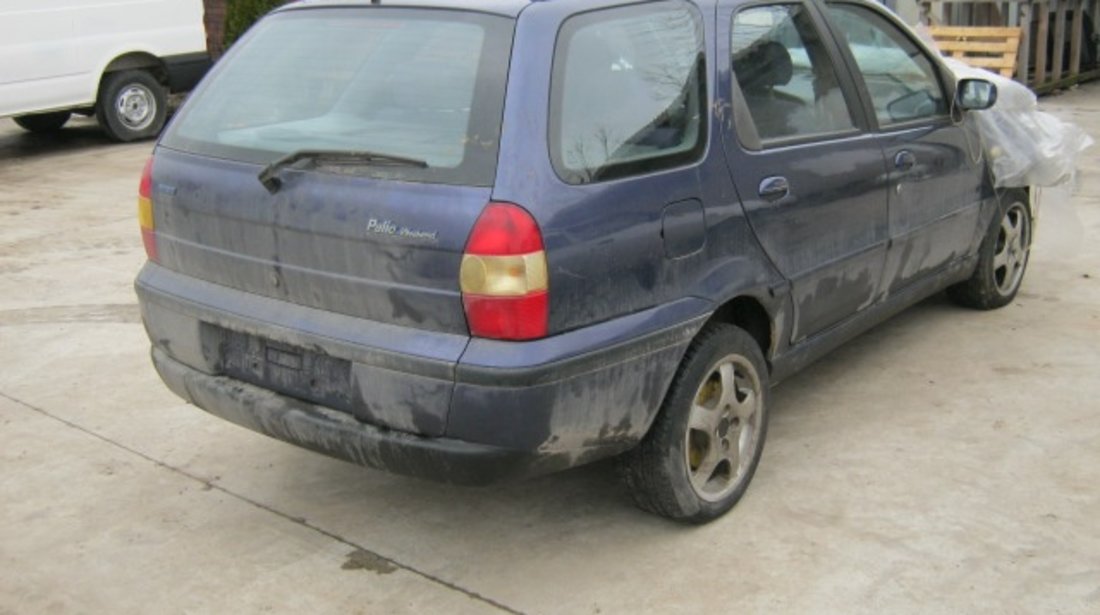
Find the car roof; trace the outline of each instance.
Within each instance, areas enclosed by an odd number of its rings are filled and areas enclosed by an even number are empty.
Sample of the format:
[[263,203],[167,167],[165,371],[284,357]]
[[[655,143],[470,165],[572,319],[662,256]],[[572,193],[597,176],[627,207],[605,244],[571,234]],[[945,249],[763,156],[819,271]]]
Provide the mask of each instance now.
[[300,0],[282,7],[277,11],[312,8],[317,7],[360,7],[369,6],[392,7],[413,7],[428,8],[457,9],[498,14],[515,18],[526,6],[537,0],[377,0],[373,1],[367,0]]

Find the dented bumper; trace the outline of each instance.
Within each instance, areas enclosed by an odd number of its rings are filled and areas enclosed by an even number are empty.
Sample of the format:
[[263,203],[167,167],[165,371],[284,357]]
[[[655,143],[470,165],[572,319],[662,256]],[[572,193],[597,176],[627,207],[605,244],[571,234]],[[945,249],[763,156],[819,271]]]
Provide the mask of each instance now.
[[428,438],[376,427],[357,421],[353,417],[233,379],[205,374],[172,359],[155,347],[152,352],[153,363],[162,379],[173,392],[190,402],[222,418],[257,432],[324,454],[362,465],[418,477],[460,484],[478,485],[525,473],[538,465],[539,456],[444,438]]

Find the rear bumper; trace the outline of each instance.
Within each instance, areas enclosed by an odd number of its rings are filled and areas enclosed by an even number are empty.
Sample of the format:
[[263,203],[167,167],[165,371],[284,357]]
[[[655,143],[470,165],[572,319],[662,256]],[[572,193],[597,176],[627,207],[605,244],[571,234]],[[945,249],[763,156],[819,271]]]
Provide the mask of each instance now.
[[191,368],[169,357],[165,352],[154,348],[152,352],[153,365],[170,390],[193,404],[229,421],[263,434],[318,452],[358,464],[412,476],[461,484],[478,485],[533,472],[539,465],[539,456],[445,438],[427,438],[365,424],[345,414],[330,410],[227,377],[212,376]]
[[[685,348],[711,311],[708,302],[686,300],[535,342],[498,342],[399,327],[308,308],[215,285],[148,264],[135,282],[157,372],[174,392],[208,412],[264,434],[344,460],[397,473],[462,484],[477,484],[559,470],[625,451],[641,440],[657,411]],[[353,387],[359,400],[354,412],[340,411],[226,376],[220,364],[221,341],[208,335],[211,327],[246,333],[350,362]]]

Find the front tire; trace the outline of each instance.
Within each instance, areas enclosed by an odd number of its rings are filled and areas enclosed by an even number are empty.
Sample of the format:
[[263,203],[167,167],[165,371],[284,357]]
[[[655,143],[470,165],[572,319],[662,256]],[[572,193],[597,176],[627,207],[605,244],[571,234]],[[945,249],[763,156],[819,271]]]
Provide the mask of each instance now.
[[971,278],[948,288],[948,294],[951,299],[962,306],[984,310],[1000,308],[1012,302],[1021,286],[1029,256],[1032,237],[1032,221],[1028,195],[1026,191],[1016,189],[1004,193],[996,216],[979,250],[979,261]]
[[167,114],[167,90],[149,72],[141,70],[129,70],[109,73],[103,78],[96,105],[96,113],[99,124],[111,139],[120,142],[125,142],[154,137],[159,133],[164,124]]
[[638,506],[647,511],[676,520],[693,523],[704,523],[720,517],[737,503],[749,485],[761,457],[767,429],[769,391],[767,367],[758,344],[748,333],[732,325],[722,323],[707,325],[691,344],[677,371],[662,407],[649,432],[637,447],[623,456],[621,463],[626,484]]
[[60,130],[67,122],[71,116],[71,112],[67,111],[59,111],[26,115],[13,118],[14,122],[24,129],[33,133],[51,133]]

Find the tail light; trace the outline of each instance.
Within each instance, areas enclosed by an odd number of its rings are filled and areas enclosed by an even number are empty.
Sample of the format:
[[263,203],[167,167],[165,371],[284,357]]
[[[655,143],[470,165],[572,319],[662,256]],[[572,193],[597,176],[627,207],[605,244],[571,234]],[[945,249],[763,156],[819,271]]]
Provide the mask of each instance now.
[[464,307],[471,335],[479,337],[506,340],[525,340],[546,337],[548,329],[548,285],[547,264],[541,233],[535,221],[527,211],[515,204],[492,202],[484,209],[471,232],[461,263],[460,282]]
[[153,261],[158,261],[153,205],[151,197],[151,175],[154,158],[150,157],[144,167],[139,187],[138,210],[138,216],[144,247],[148,258]]

